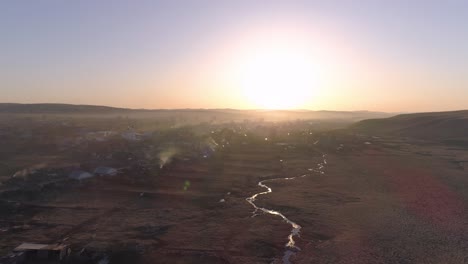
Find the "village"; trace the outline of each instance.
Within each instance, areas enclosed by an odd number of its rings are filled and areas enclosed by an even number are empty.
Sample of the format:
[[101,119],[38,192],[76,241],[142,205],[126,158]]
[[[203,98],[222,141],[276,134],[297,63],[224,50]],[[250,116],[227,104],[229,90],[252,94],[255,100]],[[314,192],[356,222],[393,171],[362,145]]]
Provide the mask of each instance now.
[[[171,126],[159,123],[164,128],[139,129],[138,122],[145,124],[139,120],[120,121],[112,125],[114,129],[104,130],[105,125],[99,124],[93,129],[88,128],[90,120],[85,120],[87,126],[79,124],[76,120],[51,120],[41,118],[37,120],[26,119],[24,123],[2,129],[1,134],[11,142],[22,143],[29,154],[34,156],[37,164],[10,172],[10,176],[3,176],[0,185],[0,207],[3,216],[0,223],[2,263],[26,263],[40,261],[47,263],[107,263],[110,259],[111,248],[118,246],[128,248],[112,242],[114,234],[98,242],[89,234],[107,227],[98,227],[100,221],[115,219],[129,219],[129,215],[122,216],[122,211],[146,208],[148,204],[165,197],[173,201],[196,198],[204,205],[211,192],[192,193],[192,189],[200,182],[206,181],[205,176],[187,172],[199,167],[201,163],[208,167],[206,171],[223,172],[222,154],[233,147],[249,148],[253,145],[272,144],[280,149],[294,149],[299,143],[314,144],[310,122],[300,121],[285,123],[252,122],[232,123],[207,123],[188,126]],[[144,232],[143,238],[135,239],[135,245],[142,250],[160,243],[157,238],[145,235],[148,231],[163,234],[175,220],[167,220],[163,226],[155,226],[151,214],[160,214],[166,210],[173,210],[173,205],[168,207],[167,202],[165,206],[156,207],[158,212],[152,212],[132,220],[148,222],[141,226],[136,226],[137,233]],[[11,156],[18,148],[4,148],[4,156],[9,149]],[[225,201],[227,197],[214,197],[213,202]],[[19,125],[24,126],[19,133],[15,130]],[[167,174],[174,178],[167,181]],[[283,141],[288,137],[289,143]],[[175,191],[174,184],[179,186]],[[200,186],[204,189],[210,186]]]

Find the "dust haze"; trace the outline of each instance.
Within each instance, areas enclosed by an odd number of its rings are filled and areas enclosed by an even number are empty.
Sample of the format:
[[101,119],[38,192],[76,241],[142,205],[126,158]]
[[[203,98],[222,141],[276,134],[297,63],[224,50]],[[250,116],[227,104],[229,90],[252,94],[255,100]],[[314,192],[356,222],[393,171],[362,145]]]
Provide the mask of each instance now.
[[[423,263],[464,263],[468,192],[464,189],[468,164],[467,111],[409,114],[400,115],[370,112],[197,110],[133,110],[91,106],[58,105],[0,105],[0,132],[2,140],[0,171],[0,250],[4,261],[35,263],[41,259],[39,252],[48,252],[49,260],[68,263],[165,263],[401,263],[405,260],[417,260]],[[45,248],[38,251],[38,244]]]

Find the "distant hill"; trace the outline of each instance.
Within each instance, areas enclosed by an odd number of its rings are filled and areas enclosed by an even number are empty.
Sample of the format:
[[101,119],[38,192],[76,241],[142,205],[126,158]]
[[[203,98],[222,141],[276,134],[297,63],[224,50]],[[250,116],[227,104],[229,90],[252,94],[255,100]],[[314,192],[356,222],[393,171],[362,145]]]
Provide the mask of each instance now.
[[128,111],[129,109],[109,107],[105,106],[85,105],[59,104],[29,104],[7,103],[0,103],[0,113],[100,113],[119,112]]
[[365,119],[374,118],[381,118],[390,116],[390,114],[381,112],[359,111],[335,111],[287,110],[247,110],[225,109],[157,109],[153,110],[149,109],[134,109],[89,105],[55,104],[30,104],[0,103],[0,114],[31,114],[70,115],[68,114],[127,116],[135,118],[142,117],[146,118],[169,117],[174,117],[187,120],[196,119],[199,121],[207,120],[212,121],[237,121],[247,119],[262,119],[266,121],[279,121],[300,119],[307,120],[325,120],[350,123]]
[[458,141],[468,142],[468,110],[463,110],[459,111],[406,114],[398,115],[393,117],[381,119],[372,119],[360,121],[352,126],[352,128],[360,131],[366,133],[385,135],[394,135],[426,139],[431,139],[457,142]]

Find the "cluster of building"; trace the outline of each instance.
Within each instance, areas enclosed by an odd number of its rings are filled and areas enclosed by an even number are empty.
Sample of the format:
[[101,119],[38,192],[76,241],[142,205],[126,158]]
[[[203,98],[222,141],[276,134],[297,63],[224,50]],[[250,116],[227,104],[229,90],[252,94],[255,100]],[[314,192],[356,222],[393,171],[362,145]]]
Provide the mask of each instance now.
[[91,173],[86,171],[80,170],[76,170],[72,171],[69,175],[69,179],[70,178],[77,180],[82,180],[94,177],[95,176],[114,176],[118,174],[120,170],[110,167],[105,167],[101,166],[103,167],[98,167]]

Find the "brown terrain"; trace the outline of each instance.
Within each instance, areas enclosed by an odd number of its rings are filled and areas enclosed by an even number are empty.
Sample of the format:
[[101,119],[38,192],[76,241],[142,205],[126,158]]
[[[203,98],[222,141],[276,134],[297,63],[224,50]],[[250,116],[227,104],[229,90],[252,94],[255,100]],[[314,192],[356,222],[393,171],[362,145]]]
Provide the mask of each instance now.
[[[273,133],[274,137],[265,141],[259,132],[260,140],[242,141],[243,132],[236,136],[227,137],[225,132],[213,134],[213,138],[230,138],[230,143],[207,158],[177,158],[160,170],[154,171],[128,169],[116,176],[96,177],[79,182],[67,179],[47,184],[48,178],[33,181],[27,178],[20,184],[5,180],[0,190],[0,249],[4,254],[22,242],[52,243],[62,241],[71,245],[73,253],[68,261],[72,263],[96,263],[99,259],[107,256],[111,263],[281,263],[291,226],[279,217],[271,214],[258,214],[253,217],[253,207],[244,199],[265,190],[257,185],[260,180],[307,175],[293,180],[279,180],[266,183],[274,192],[259,196],[255,202],[258,206],[278,211],[302,227],[300,237],[295,238],[299,250],[290,258],[290,263],[468,263],[468,148],[462,144],[448,143],[442,138],[423,140],[390,133],[379,135],[367,128],[367,134],[359,124],[349,130],[327,131],[305,133],[303,129],[290,142],[282,128]],[[323,172],[310,171],[323,161],[324,153],[326,162]],[[62,163],[72,163],[73,159],[69,156],[60,158]],[[37,187],[28,189],[16,187],[32,185]],[[286,126],[292,134],[296,128]]]

